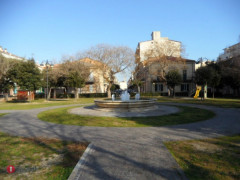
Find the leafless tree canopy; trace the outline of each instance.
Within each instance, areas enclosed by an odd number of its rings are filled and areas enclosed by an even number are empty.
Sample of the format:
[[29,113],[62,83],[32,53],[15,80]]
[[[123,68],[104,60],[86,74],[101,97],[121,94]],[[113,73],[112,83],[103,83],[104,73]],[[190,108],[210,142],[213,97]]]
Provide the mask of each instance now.
[[78,75],[87,80],[89,78],[90,72],[89,67],[82,62],[80,61],[75,61],[71,59],[67,60],[65,60],[62,64],[61,63],[57,69],[58,73],[59,75],[59,73],[64,76],[64,75],[66,76],[71,72],[76,72]]
[[84,53],[85,57],[91,58],[92,59],[97,60],[105,64],[110,68],[113,73],[114,74],[118,74],[116,73],[122,72],[126,70],[132,66],[134,61],[134,54],[132,50],[128,47],[124,46],[113,46],[104,44],[100,44],[91,48]]
[[103,44],[99,44],[82,53],[78,53],[78,58],[88,58],[99,61],[98,66],[103,72],[103,76],[105,80],[108,84],[108,95],[110,98],[111,94],[110,89],[113,83],[116,74],[124,72],[132,68],[134,64],[134,55],[133,51],[129,47],[123,46],[114,46]]
[[[142,74],[141,70],[147,71],[148,74],[150,70],[153,75],[160,77],[161,80],[166,81],[166,77],[165,77],[167,72],[172,69],[176,69],[176,67],[179,67],[179,64],[185,65],[185,60],[180,55],[184,52],[184,48],[176,45],[174,42],[170,41],[169,42],[162,44],[158,44],[160,43],[156,42],[147,50],[142,54],[142,57],[140,57],[140,52],[136,51],[136,61],[135,61],[137,65],[135,70],[140,77],[144,75],[147,72],[143,73]],[[143,58],[145,60],[141,62],[140,62]]]

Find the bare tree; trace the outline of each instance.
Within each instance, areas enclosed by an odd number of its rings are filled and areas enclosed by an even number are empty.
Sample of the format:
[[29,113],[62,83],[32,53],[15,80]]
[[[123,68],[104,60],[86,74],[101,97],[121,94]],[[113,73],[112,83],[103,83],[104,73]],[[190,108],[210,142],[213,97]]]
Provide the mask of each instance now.
[[137,79],[141,79],[141,78],[146,80],[148,78],[145,76],[151,76],[152,79],[154,75],[159,81],[167,83],[166,82],[166,75],[169,70],[179,69],[182,68],[186,68],[186,61],[183,57],[182,59],[182,54],[185,52],[183,46],[179,43],[174,42],[176,41],[157,42],[157,41],[152,43],[149,47],[143,50],[139,49],[139,47],[136,51],[136,55],[135,60],[136,65],[135,72]]
[[[56,98],[56,88],[59,87],[63,87],[63,80],[65,79],[63,75],[63,73],[59,67],[60,66],[56,66],[54,67],[50,67],[45,68],[42,72],[43,78],[43,83],[44,87],[47,87],[46,81],[47,77],[47,72],[48,74],[48,85],[49,89],[48,90],[47,99],[50,99],[51,92],[53,91],[54,95],[53,99],[54,98]],[[48,68],[48,70],[46,69]]]
[[145,66],[148,65],[156,67],[153,69],[151,69],[152,73],[157,76],[160,77],[161,80],[166,81],[166,74],[169,70],[170,69],[175,69],[177,68],[179,64],[185,64],[185,60],[181,57],[181,52],[184,50],[180,48],[182,47],[177,46],[174,42],[170,41],[163,44],[161,44],[157,42],[154,43],[151,48],[144,53],[144,55],[147,59],[148,60],[143,63]]
[[111,88],[114,82],[115,76],[117,74],[126,71],[133,66],[134,62],[134,55],[133,51],[129,47],[123,46],[114,46],[103,44],[99,44],[80,54],[80,57],[87,57],[92,59],[97,60],[102,63],[98,63],[97,66],[102,70],[103,74],[102,74],[105,81],[108,85],[107,89],[108,95],[108,97],[111,97]]
[[[76,100],[79,96],[78,95],[78,88],[82,88],[85,84],[85,80],[88,79],[90,72],[88,67],[84,65],[85,64],[80,61],[75,61],[70,58],[66,58],[62,64],[60,64],[56,65],[48,70],[49,87],[50,89],[48,94],[48,98],[50,98],[51,91],[54,91],[54,99],[56,96],[56,88],[59,87],[70,87],[74,88],[74,92]],[[46,78],[46,70],[44,70],[43,73],[44,78]],[[43,81],[46,82],[46,80]]]
[[78,89],[83,87],[84,86],[86,81],[89,77],[90,73],[90,69],[85,64],[80,61],[76,61],[68,60],[61,64],[59,68],[61,72],[61,76],[65,78],[63,83],[64,85],[69,87],[73,87],[75,92],[75,99],[78,99]]

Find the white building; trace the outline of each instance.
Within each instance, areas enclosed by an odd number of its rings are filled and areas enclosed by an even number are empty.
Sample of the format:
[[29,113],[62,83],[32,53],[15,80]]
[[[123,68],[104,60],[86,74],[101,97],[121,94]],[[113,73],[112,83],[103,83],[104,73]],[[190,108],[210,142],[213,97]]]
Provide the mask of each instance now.
[[6,58],[20,60],[24,60],[24,58],[17,56],[8,52],[6,48],[4,50],[0,45],[0,55],[1,55]]
[[240,56],[240,43],[238,43],[236,44],[228,47],[222,50],[224,50],[224,53],[220,54],[218,58],[219,61],[224,60],[225,60],[235,57]]
[[153,55],[154,57],[154,52],[157,48],[158,50],[157,54],[161,53],[166,56],[176,57],[180,57],[181,55],[181,42],[172,40],[169,40],[168,37],[161,37],[161,35],[160,31],[153,31],[152,34],[152,40],[141,42],[138,43],[138,48],[137,46],[136,54],[139,54],[139,61],[141,62],[145,60],[149,57],[148,53],[151,52]]
[[203,59],[199,58],[201,59],[197,61],[195,65],[195,70],[199,69],[197,68],[208,66],[206,65],[212,62],[216,63],[214,62],[216,61],[212,61],[207,59]]

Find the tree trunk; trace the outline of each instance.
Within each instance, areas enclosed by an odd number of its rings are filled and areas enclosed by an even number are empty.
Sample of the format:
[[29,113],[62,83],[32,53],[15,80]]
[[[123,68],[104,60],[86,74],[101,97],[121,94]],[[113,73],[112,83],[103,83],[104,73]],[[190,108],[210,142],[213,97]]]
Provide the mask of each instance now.
[[78,88],[75,88],[75,99],[78,99],[79,98],[78,93]]
[[51,92],[52,88],[50,88],[48,92],[47,99],[50,99]]
[[205,85],[203,91],[204,89],[204,99],[207,98],[207,84]]
[[214,86],[213,88],[213,100],[214,98]]
[[53,98],[56,99],[56,88],[52,89],[54,90],[54,93]]
[[138,92],[140,95],[140,86],[138,84]]
[[7,101],[8,101],[8,93],[4,93],[4,100]]
[[173,98],[175,98],[175,86],[173,86]]
[[109,83],[108,90],[108,98],[111,98],[111,89],[112,85],[113,84]]
[[170,98],[171,95],[171,91],[169,86],[168,88],[168,95]]

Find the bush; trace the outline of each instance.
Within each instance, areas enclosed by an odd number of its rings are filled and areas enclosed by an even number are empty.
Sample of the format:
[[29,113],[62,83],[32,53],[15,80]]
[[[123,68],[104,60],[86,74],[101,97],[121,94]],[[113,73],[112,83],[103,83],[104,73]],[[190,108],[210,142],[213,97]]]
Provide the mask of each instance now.
[[98,97],[107,97],[107,93],[88,93],[84,94],[79,94],[79,97],[85,97],[89,98]]
[[56,94],[56,98],[68,98],[68,94]]
[[142,93],[139,95],[144,96],[168,96],[168,93]]
[[129,93],[130,95],[130,97],[135,97],[136,93],[134,92]]
[[188,96],[188,92],[177,92],[176,91],[175,96]]
[[36,93],[35,95],[35,99],[45,98],[45,93]]
[[75,94],[70,94],[72,93],[67,94],[63,93],[65,94],[56,94],[56,98],[75,98]]
[[[166,92],[162,92],[164,93],[158,92],[160,93],[141,93],[141,96],[168,96],[168,93]],[[176,91],[175,96],[188,96],[188,92],[177,92]]]

